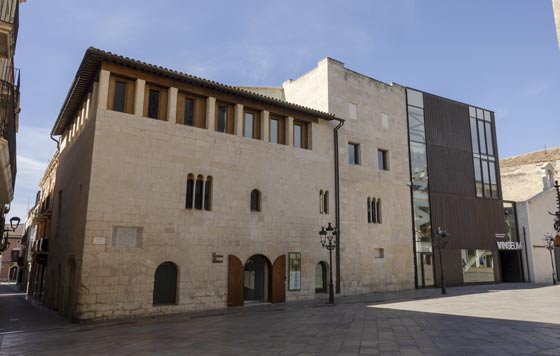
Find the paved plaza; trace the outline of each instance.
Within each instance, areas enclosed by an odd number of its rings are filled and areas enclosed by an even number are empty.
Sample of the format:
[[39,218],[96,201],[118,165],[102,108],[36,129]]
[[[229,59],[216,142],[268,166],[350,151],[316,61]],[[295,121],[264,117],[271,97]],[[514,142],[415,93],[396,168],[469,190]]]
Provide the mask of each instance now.
[[70,323],[39,305],[30,303],[7,286],[2,286],[0,290],[0,355],[216,355],[458,355],[560,355],[560,286],[538,286],[526,284],[502,284],[449,288],[448,296],[442,297],[437,289],[368,295],[357,297],[337,298],[337,306],[327,306],[321,301],[263,305],[219,310],[205,313],[173,315],[146,318],[76,324]]

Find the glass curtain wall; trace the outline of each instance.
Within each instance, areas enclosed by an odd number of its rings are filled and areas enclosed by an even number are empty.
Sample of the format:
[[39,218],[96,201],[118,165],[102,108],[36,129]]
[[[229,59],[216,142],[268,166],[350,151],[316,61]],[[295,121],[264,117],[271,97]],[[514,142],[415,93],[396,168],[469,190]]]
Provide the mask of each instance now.
[[478,198],[479,197],[498,199],[498,191],[496,171],[496,160],[494,150],[491,113],[485,110],[469,106],[469,110],[471,133],[474,167],[476,192]]
[[414,246],[416,257],[416,285],[421,288],[434,286],[434,275],[432,241],[430,217],[430,211],[428,177],[424,116],[423,93],[416,91],[407,88],[407,98],[410,162],[412,188],[412,199],[414,218]]

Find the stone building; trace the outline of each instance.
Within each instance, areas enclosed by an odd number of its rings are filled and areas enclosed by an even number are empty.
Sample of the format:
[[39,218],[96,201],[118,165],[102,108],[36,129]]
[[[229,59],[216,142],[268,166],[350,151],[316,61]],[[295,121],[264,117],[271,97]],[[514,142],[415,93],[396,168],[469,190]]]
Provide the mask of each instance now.
[[[454,103],[459,108],[446,112],[451,102],[395,84],[384,83],[345,68],[344,64],[331,58],[324,59],[311,71],[278,87],[237,87],[225,85],[91,48],[86,53],[51,133],[60,138],[52,204],[47,271],[43,301],[68,317],[80,319],[105,318],[221,308],[259,302],[277,302],[324,297],[328,283],[328,254],[321,246],[318,232],[329,223],[337,227],[337,245],[333,262],[335,290],[341,295],[424,287],[435,285],[429,207],[416,205],[433,197],[414,190],[421,177],[411,176],[409,127],[411,104],[407,102],[409,95],[424,97],[435,113],[426,111],[426,122],[449,122],[449,126],[431,127],[430,145],[441,145],[434,138],[451,127],[460,139],[454,147],[461,159],[456,176],[472,185],[472,200],[476,199],[475,179],[471,146],[468,104]],[[498,216],[468,218],[468,222],[492,232],[482,244],[495,244],[494,233],[504,228],[501,207]],[[449,276],[452,284],[463,284],[460,243],[444,262],[454,274]],[[502,206],[498,190],[485,178],[493,198],[479,206]],[[454,233],[456,216],[445,217],[434,213],[438,223],[447,224]],[[415,261],[419,252],[424,260],[422,283],[418,283]],[[486,116],[479,121],[493,122],[493,113],[479,109]],[[429,251],[417,251],[420,234]],[[434,189],[446,199],[457,193]],[[431,170],[436,178],[442,167],[432,164]],[[491,280],[500,282],[499,269],[488,269],[498,276]],[[485,257],[493,267],[493,258]],[[489,132],[495,136],[493,123]]]
[[[18,126],[20,86],[19,70],[15,66],[14,58],[17,41],[19,25],[19,5],[22,0],[0,0],[0,231],[4,231],[5,216],[9,211],[9,205],[13,198],[16,175],[16,134]],[[7,246],[7,240],[0,238],[0,254]]]
[[[40,181],[35,205],[29,210],[26,231],[26,237],[23,242],[25,262],[22,267],[26,276],[24,280],[25,288],[29,294],[40,299],[44,297],[48,261],[49,239],[51,232],[52,221],[53,193],[55,185],[58,162],[58,151],[56,151],[49,163]],[[50,274],[54,274],[52,269]],[[51,279],[56,278],[52,275]]]
[[18,265],[18,258],[20,257],[22,234],[23,230],[23,226],[20,226],[14,230],[16,231],[10,231],[5,234],[6,241],[9,243],[8,247],[0,256],[0,281],[16,282],[18,278],[18,274],[19,270]]
[[[527,280],[539,283],[552,283],[552,270],[549,251],[544,248],[545,244],[544,239],[545,235],[555,235],[556,233],[553,227],[553,217],[550,212],[554,213],[560,209],[557,204],[556,191],[553,183],[560,178],[560,147],[555,147],[506,158],[500,160],[504,198],[511,207],[513,213],[516,217],[516,229],[512,228],[513,234],[517,233],[521,244],[523,263],[523,270]],[[555,249],[555,261],[560,261],[560,238],[556,238],[556,243],[559,247]],[[556,262],[556,273],[560,272]]]

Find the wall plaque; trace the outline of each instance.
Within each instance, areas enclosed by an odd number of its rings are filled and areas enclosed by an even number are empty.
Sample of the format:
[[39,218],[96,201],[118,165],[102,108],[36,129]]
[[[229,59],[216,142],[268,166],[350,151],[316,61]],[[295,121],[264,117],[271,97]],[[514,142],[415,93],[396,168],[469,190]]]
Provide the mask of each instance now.
[[111,246],[115,248],[141,248],[142,244],[142,227],[135,227],[113,226],[112,242]]

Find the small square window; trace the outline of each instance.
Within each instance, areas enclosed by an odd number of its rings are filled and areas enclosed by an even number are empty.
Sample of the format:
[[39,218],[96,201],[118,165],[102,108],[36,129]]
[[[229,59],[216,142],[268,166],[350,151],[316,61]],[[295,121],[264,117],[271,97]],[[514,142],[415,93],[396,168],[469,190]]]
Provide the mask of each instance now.
[[348,143],[348,152],[349,164],[354,165],[359,165],[360,163],[360,159],[359,144],[352,143]]
[[378,166],[379,170],[383,170],[388,171],[389,169],[388,154],[388,150],[378,149]]
[[384,257],[384,248],[375,248],[374,253],[375,258],[378,259],[383,259]]

